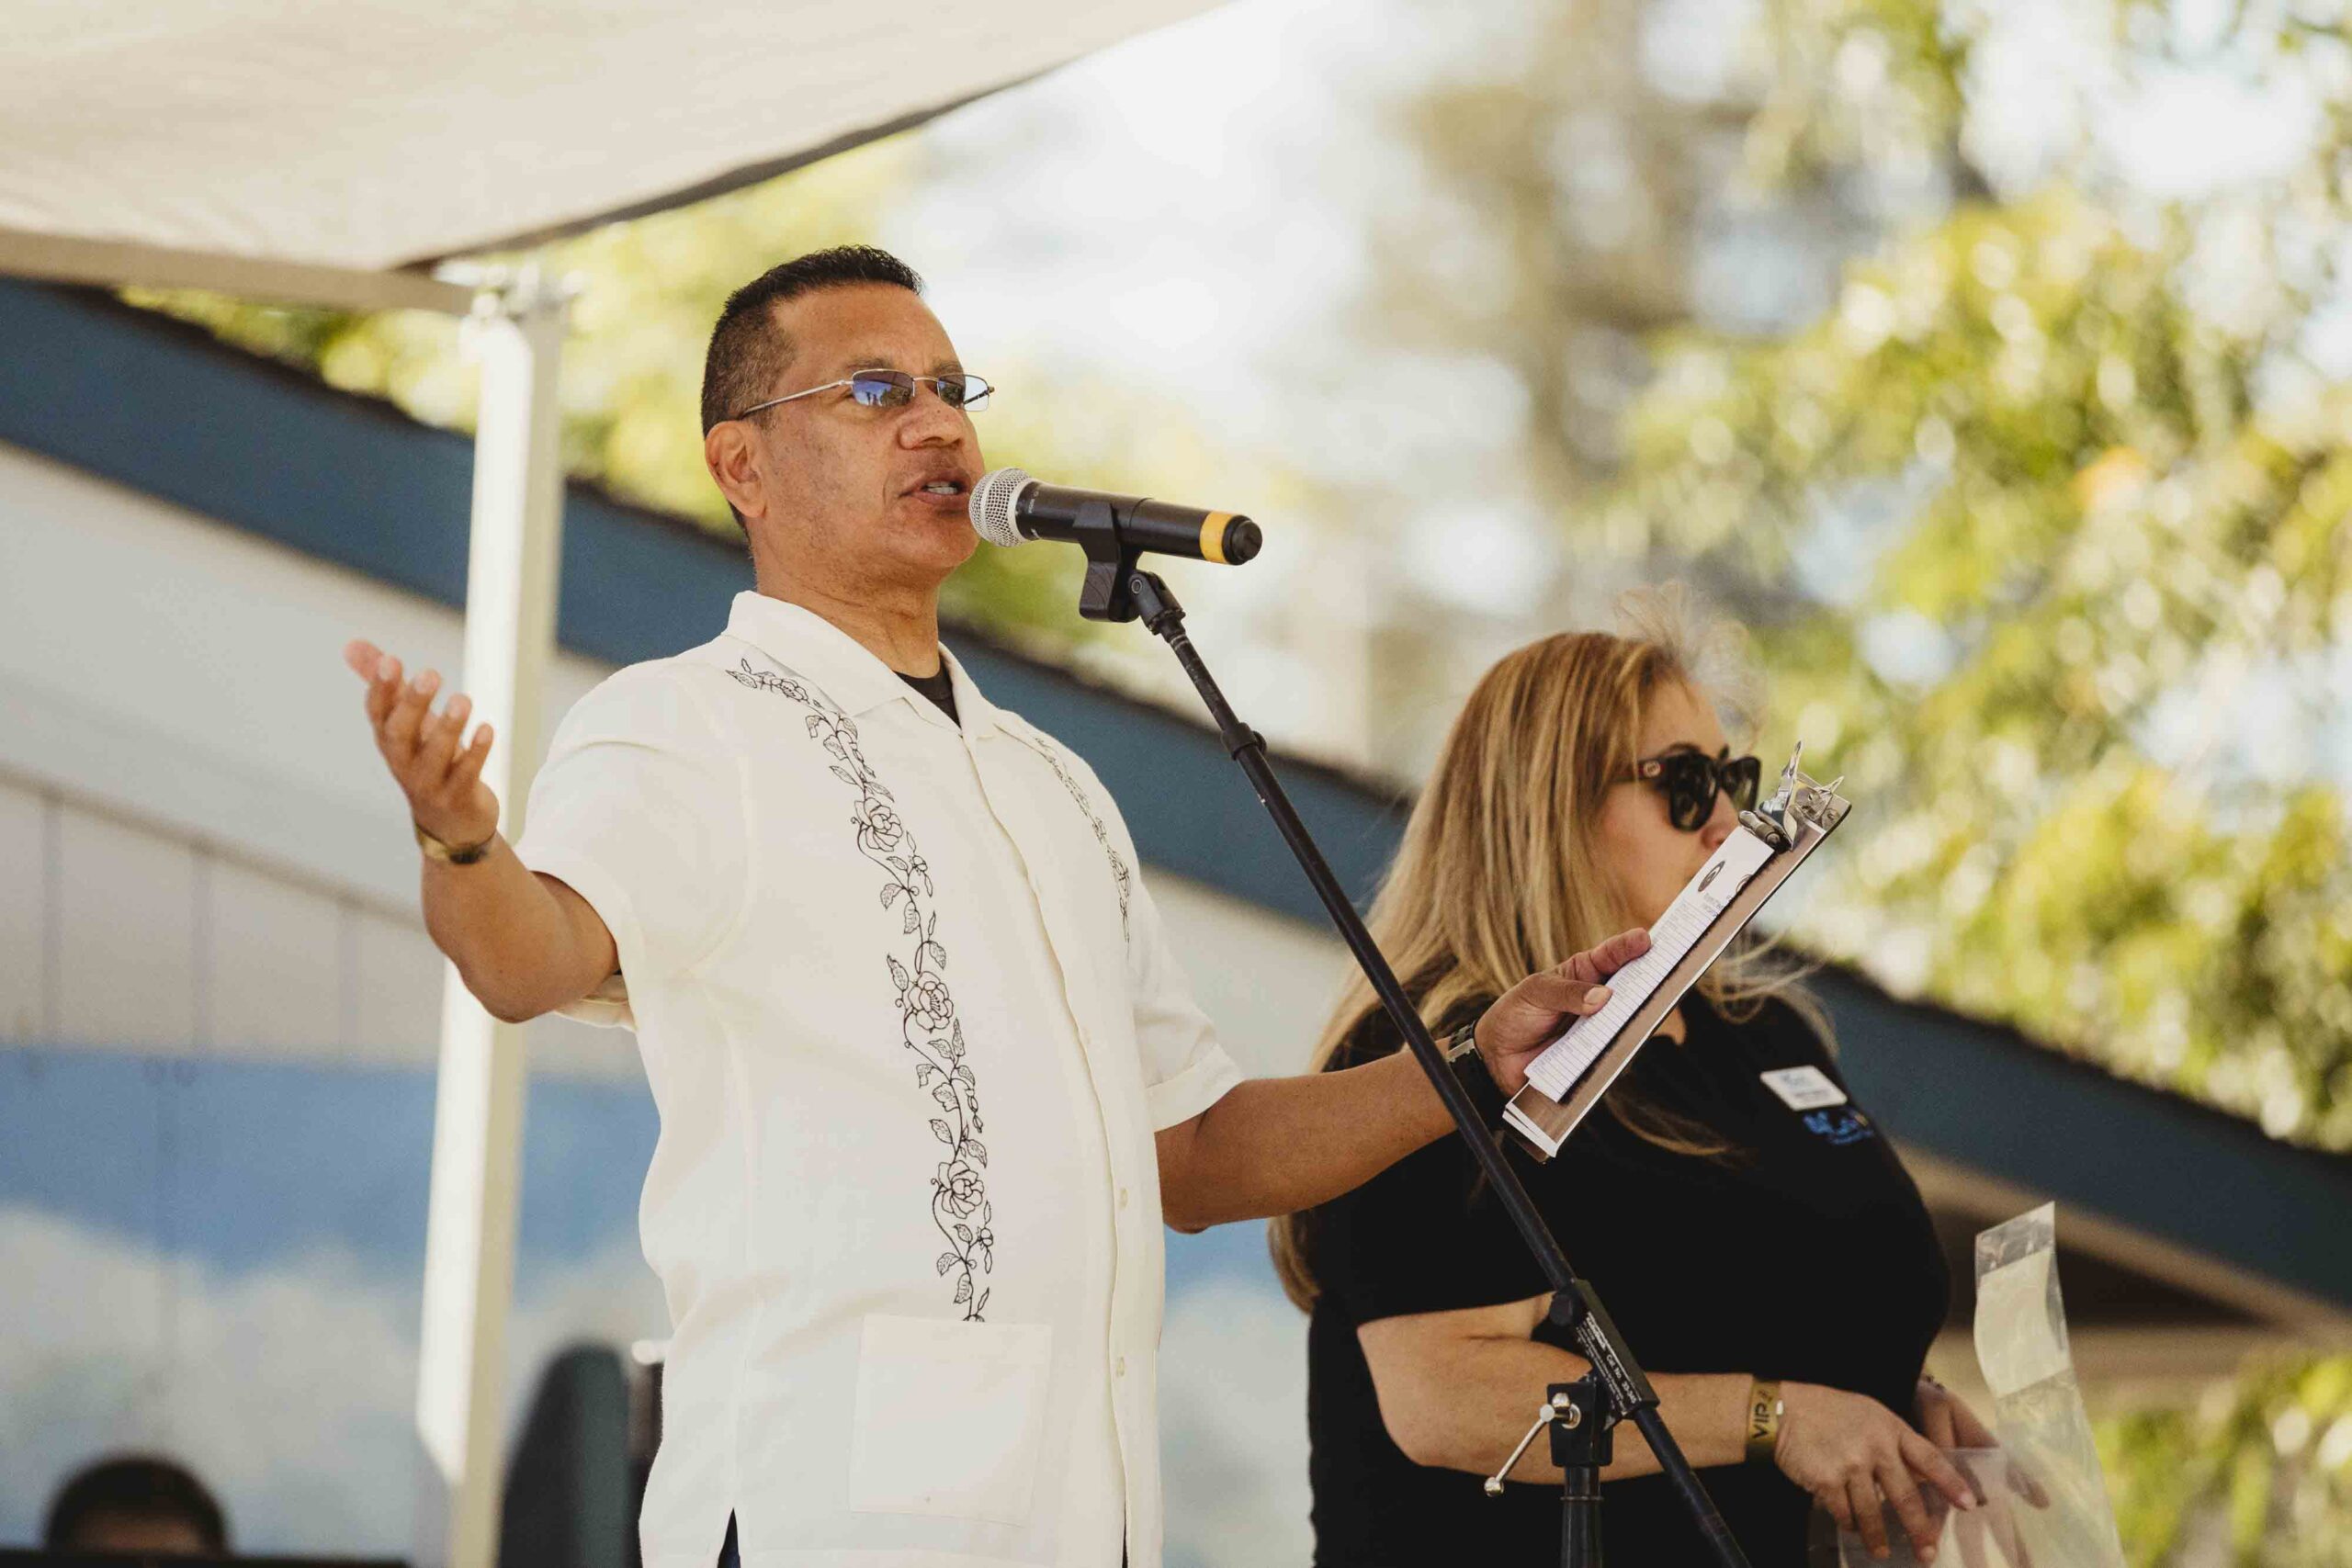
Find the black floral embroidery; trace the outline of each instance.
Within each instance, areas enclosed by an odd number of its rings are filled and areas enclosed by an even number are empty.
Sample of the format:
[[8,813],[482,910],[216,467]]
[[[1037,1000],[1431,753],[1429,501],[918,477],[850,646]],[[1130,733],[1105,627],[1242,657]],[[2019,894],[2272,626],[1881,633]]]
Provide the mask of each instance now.
[[947,1245],[934,1263],[937,1274],[956,1278],[954,1300],[968,1321],[981,1321],[991,1290],[976,1287],[976,1276],[992,1273],[995,1241],[984,1174],[989,1157],[974,1076],[956,1004],[943,974],[948,955],[934,937],[939,915],[926,905],[936,896],[931,874],[888,791],[864,758],[854,721],[820,691],[789,673],[758,671],[742,659],[728,674],[745,687],[778,694],[808,708],[807,732],[831,758],[831,772],[858,793],[850,818],[860,853],[887,874],[878,897],[883,907],[903,908],[901,933],[914,940],[907,958],[886,953],[888,972],[898,993],[901,1045],[916,1056],[915,1079],[940,1112],[929,1125],[946,1151],[932,1179],[932,1219]]
[[1107,858],[1114,878],[1122,916],[1122,936],[1130,935],[1128,921],[1132,877],[1130,868],[1113,842],[1102,821],[1093,809],[1087,795],[1065,766],[1052,745],[1045,742],[1035,747],[1069,794],[1086,818]]

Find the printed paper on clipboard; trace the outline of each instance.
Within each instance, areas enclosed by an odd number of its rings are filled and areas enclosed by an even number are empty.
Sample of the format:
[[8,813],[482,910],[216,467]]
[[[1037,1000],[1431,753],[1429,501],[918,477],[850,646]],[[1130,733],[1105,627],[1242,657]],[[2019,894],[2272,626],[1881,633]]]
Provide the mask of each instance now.
[[1821,785],[1801,771],[1801,743],[1781,774],[1774,796],[1741,816],[1741,824],[1691,879],[1651,930],[1651,950],[1611,977],[1611,999],[1599,1013],[1577,1020],[1530,1065],[1529,1082],[1505,1108],[1504,1123],[1539,1158],[1551,1158],[1669,1011],[1791,874],[1845,817],[1851,804],[1836,793],[1842,779]]

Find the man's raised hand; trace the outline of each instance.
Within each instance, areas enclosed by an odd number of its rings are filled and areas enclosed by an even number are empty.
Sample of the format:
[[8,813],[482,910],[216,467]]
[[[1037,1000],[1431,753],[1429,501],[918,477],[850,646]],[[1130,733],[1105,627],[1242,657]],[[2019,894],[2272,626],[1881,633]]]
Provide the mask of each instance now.
[[367,682],[365,707],[380,754],[408,800],[414,824],[446,843],[463,847],[486,840],[497,830],[500,803],[480,776],[494,737],[488,722],[476,727],[470,740],[461,745],[471,703],[465,694],[454,695],[438,713],[431,706],[440,683],[437,672],[428,670],[404,682],[400,661],[365,640],[353,640],[345,649],[345,663]]

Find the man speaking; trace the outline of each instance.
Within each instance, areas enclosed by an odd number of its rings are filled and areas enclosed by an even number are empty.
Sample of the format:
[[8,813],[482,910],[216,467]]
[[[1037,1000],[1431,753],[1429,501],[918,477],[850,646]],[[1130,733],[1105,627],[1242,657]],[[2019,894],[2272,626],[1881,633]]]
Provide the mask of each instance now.
[[[1159,1563],[1161,1520],[1154,1398],[1165,1222],[1184,1230],[1305,1209],[1347,1190],[1451,1128],[1439,1100],[1404,1053],[1341,1073],[1242,1082],[1185,987],[1114,801],[1077,755],[984,696],[938,642],[938,589],[976,547],[966,501],[983,467],[971,415],[989,389],[963,367],[904,264],[862,246],[812,254],[773,269],[730,298],[711,336],[701,400],[707,466],[747,534],[758,589],[737,596],[724,634],[695,649],[617,671],[569,712],[531,793],[523,843],[507,846],[481,771],[492,736],[465,734],[469,705],[364,642],[349,647],[379,750],[407,798],[421,848],[426,926],[487,1009],[511,1021],[558,1010],[635,1027],[662,1122],[639,1218],[673,1317],[662,1436],[640,1523],[648,1568],[707,1568],[726,1551],[754,1568]],[[1565,1015],[1596,1010],[1602,978],[1645,945],[1634,932],[1521,983],[1480,1020],[1464,1064],[1508,1092]]]

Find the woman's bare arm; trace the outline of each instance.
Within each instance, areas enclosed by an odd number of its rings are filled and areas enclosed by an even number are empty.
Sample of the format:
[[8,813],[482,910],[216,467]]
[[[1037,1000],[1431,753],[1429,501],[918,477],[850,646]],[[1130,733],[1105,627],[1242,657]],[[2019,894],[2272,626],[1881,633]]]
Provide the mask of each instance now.
[[[1491,1474],[1533,1421],[1550,1383],[1572,1382],[1589,1370],[1589,1363],[1573,1353],[1530,1338],[1549,1306],[1548,1296],[1498,1305],[1389,1318],[1362,1325],[1357,1332],[1371,1371],[1385,1426],[1400,1449],[1419,1464]],[[1653,1374],[1667,1426],[1694,1467],[1736,1463],[1745,1456],[1747,1374]],[[1614,1457],[1603,1474],[1612,1480],[1657,1472],[1657,1462],[1636,1429],[1623,1425],[1615,1432]],[[1510,1473],[1514,1480],[1557,1482],[1562,1474],[1539,1438]]]
[[[1492,1474],[1532,1424],[1549,1383],[1572,1382],[1589,1368],[1582,1358],[1529,1337],[1550,1305],[1546,1296],[1500,1305],[1382,1319],[1358,1327],[1385,1428],[1408,1459],[1430,1466]],[[1875,1399],[1823,1385],[1789,1382],[1781,1385],[1784,1413],[1773,1458],[1779,1468],[1880,1556],[1887,1554],[1879,1499],[1892,1505],[1922,1561],[1931,1561],[1939,1529],[1918,1488],[1925,1482],[1963,1510],[1976,1506],[1973,1489],[1936,1447]],[[1651,1374],[1667,1428],[1695,1469],[1744,1461],[1748,1373]],[[1659,1462],[1636,1427],[1620,1425],[1605,1481],[1657,1473]],[[1510,1472],[1512,1480],[1558,1482],[1561,1472],[1539,1440]]]

